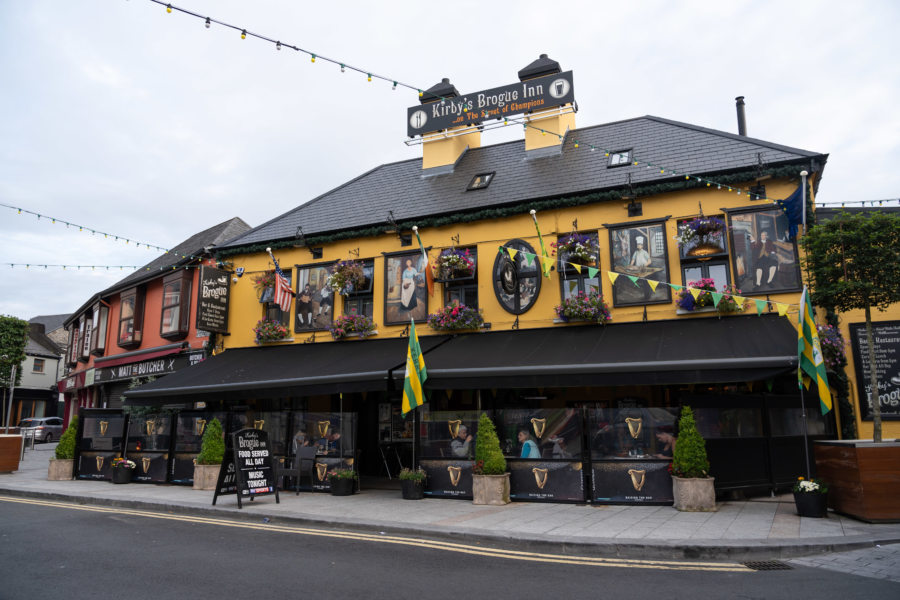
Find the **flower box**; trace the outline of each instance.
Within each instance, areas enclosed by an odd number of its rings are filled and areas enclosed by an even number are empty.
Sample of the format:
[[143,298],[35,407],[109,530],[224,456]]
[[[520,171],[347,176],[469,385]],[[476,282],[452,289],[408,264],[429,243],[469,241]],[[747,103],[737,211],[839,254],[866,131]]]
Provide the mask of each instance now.
[[364,315],[341,315],[334,319],[329,330],[334,340],[337,340],[350,337],[356,337],[362,339],[377,334],[376,324],[371,319]]
[[564,300],[562,304],[555,307],[555,311],[558,319],[564,322],[575,321],[582,321],[600,324],[605,324],[611,320],[611,314],[608,306],[600,294],[594,292],[587,294],[580,292],[578,294]]
[[288,328],[282,322],[268,319],[260,319],[252,330],[255,335],[255,343],[258,344],[275,342],[285,340],[289,334]]
[[[741,295],[741,290],[732,285],[725,285],[719,293],[716,288],[714,280],[706,277],[697,281],[689,281],[686,287],[680,290],[676,296],[675,301],[677,308],[678,314],[684,314],[688,312],[694,312],[704,308],[709,308],[722,314],[740,312],[744,310],[744,302],[738,302],[734,297]],[[716,306],[713,293],[721,294],[720,302]],[[700,291],[695,298],[689,287]]]
[[455,301],[436,312],[428,315],[427,320],[428,325],[433,329],[440,331],[451,331],[480,329],[484,323],[483,318],[479,309],[472,307],[468,307]]

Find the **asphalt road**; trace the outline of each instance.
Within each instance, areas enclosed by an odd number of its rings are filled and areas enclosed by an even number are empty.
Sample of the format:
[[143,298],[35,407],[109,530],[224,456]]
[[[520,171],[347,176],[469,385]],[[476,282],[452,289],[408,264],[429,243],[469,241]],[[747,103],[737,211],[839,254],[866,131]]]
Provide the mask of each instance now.
[[722,598],[797,599],[810,598],[888,598],[900,595],[900,584],[801,566],[775,571],[754,571],[735,563],[624,560],[540,554],[418,538],[347,532],[259,520],[237,520],[64,503],[22,498],[0,498],[0,599],[97,599],[316,598],[396,598],[476,600],[482,598],[652,598],[673,599]]

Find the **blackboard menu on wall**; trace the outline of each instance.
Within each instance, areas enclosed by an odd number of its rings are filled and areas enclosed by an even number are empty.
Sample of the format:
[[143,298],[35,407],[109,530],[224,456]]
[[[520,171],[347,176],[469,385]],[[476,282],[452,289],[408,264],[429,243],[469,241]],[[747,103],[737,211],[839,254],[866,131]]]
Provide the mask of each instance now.
[[237,494],[238,508],[242,508],[242,500],[268,494],[276,494],[276,504],[280,502],[277,489],[268,435],[265,431],[254,429],[242,429],[227,437],[225,455],[213,499],[214,506],[219,495]]
[[[886,321],[872,324],[875,352],[875,367],[878,381],[881,415],[883,420],[900,420],[900,321]],[[850,339],[854,360],[860,411],[863,420],[872,420],[872,398],[870,381],[871,373],[865,323],[854,323],[849,325]]]
[[223,333],[227,333],[227,319],[229,303],[229,272],[203,265],[200,270],[200,278],[198,288],[196,325],[198,329]]

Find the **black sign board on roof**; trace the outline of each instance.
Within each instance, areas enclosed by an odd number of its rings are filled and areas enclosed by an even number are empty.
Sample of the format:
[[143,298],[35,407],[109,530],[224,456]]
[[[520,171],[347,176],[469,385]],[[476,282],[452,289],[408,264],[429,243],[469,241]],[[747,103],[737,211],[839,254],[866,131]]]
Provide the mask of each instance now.
[[[883,420],[900,420],[900,321],[872,322],[875,351],[875,365],[879,388],[877,396],[880,402],[881,416]],[[849,326],[850,340],[855,365],[858,397],[862,420],[872,421],[872,398],[870,381],[871,367],[869,359],[865,323],[851,323]]]
[[410,107],[407,114],[408,136],[412,137],[444,129],[480,123],[489,119],[501,119],[522,113],[544,110],[574,102],[574,87],[572,70],[561,73],[556,73],[500,87]]
[[227,320],[230,294],[229,275],[227,271],[203,265],[200,269],[199,282],[197,294],[197,308],[196,325],[198,329],[223,333],[227,333]]
[[242,499],[248,498],[252,501],[255,497],[275,493],[276,503],[280,503],[267,433],[261,430],[251,429],[243,429],[226,437],[226,448],[212,503],[214,506],[219,495],[237,494],[238,508],[242,508]]

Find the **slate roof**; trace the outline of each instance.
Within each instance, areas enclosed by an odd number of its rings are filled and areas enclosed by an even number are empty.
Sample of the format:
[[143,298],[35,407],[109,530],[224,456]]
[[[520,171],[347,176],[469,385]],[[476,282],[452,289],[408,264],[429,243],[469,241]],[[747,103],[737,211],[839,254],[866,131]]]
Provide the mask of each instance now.
[[29,320],[29,323],[38,323],[44,325],[45,331],[49,333],[64,326],[64,323],[70,315],[68,314],[60,314],[58,315],[45,315],[37,316]]
[[[526,157],[523,140],[468,150],[450,173],[430,176],[422,172],[420,158],[382,165],[222,245],[219,249],[293,238],[299,225],[306,236],[387,223],[389,210],[397,221],[475,210],[483,208],[622,187],[630,172],[633,185],[670,181],[684,177],[646,168],[646,162],[680,173],[710,174],[757,168],[760,153],[765,165],[769,166],[821,157],[823,163],[827,155],[652,116],[638,118],[569,131],[560,153],[548,156],[541,150]],[[641,166],[609,167],[601,149],[613,151],[631,149]],[[497,172],[487,189],[465,191],[475,174]],[[599,149],[591,153],[590,146]]]

